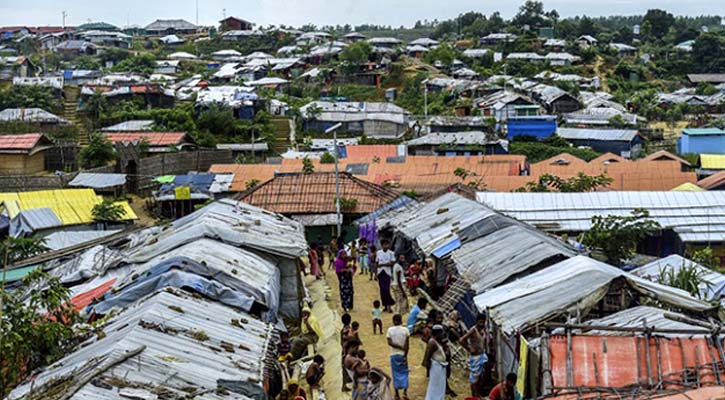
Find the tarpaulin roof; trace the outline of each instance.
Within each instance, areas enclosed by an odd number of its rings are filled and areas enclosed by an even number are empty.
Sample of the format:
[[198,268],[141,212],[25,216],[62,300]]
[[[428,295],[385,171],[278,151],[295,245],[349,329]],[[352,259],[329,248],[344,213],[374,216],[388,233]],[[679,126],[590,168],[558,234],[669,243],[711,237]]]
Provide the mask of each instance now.
[[[10,217],[14,217],[21,211],[40,208],[50,208],[63,225],[69,225],[84,224],[93,222],[92,208],[103,201],[101,196],[96,195],[93,189],[58,189],[27,192],[12,192],[0,193],[0,203],[4,203]],[[123,208],[125,212],[121,220],[133,220],[138,218],[126,201],[115,202]]]
[[68,184],[69,186],[76,187],[87,187],[97,189],[101,189],[125,185],[126,181],[126,174],[106,173],[93,173],[79,172]]
[[36,231],[62,226],[63,224],[53,211],[49,208],[36,208],[20,211],[10,222],[10,235],[14,237],[18,237],[31,234]]
[[700,312],[712,310],[712,305],[694,298],[688,293],[682,290],[648,281],[609,265],[583,256],[576,256],[527,276],[484,292],[474,298],[475,305],[482,312],[487,311],[492,319],[506,332],[512,332],[517,329],[524,329],[551,318],[568,313],[575,313],[577,309],[586,310],[598,303],[607,293],[612,282],[622,278],[630,287],[644,296],[655,298],[659,301],[683,309]]
[[44,237],[44,246],[52,250],[58,250],[78,245],[83,243],[88,242],[118,233],[121,230],[108,230],[100,231],[91,230],[87,231],[70,231],[54,232]]
[[[94,335],[75,351],[40,372],[32,381],[16,388],[7,398],[14,400],[28,395],[31,389],[36,396],[57,389],[58,382],[82,385],[74,398],[105,399],[154,398],[159,390],[173,397],[186,397],[191,393],[206,393],[203,397],[211,399],[231,398],[214,394],[221,381],[231,381],[245,390],[246,395],[233,395],[239,399],[248,400],[263,395],[264,370],[272,334],[272,327],[247,314],[203,298],[197,299],[177,291],[173,294],[163,290],[142,300],[102,326],[105,335]],[[94,378],[92,383],[82,380],[90,375]],[[133,352],[138,354],[124,360]]]
[[566,258],[573,257],[578,254],[569,246],[539,231],[514,221],[510,221],[508,225],[493,227],[494,231],[484,236],[464,244],[452,253],[452,258],[459,273],[468,282],[475,293],[479,293],[505,282],[513,277],[528,273],[529,269],[544,261],[557,257]]

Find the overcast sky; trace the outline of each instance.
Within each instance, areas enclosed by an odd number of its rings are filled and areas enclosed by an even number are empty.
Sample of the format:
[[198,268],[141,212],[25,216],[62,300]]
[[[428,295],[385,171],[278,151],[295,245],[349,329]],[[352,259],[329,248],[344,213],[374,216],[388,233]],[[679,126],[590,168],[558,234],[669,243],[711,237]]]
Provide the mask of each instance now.
[[[310,22],[321,25],[374,23],[397,26],[404,25],[409,26],[418,20],[446,19],[471,10],[489,14],[494,11],[500,11],[505,18],[511,17],[523,1],[461,0],[199,0],[199,24],[212,25],[220,20],[226,8],[226,14],[244,18],[261,25],[282,24],[298,26]],[[124,27],[128,22],[144,26],[158,18],[183,18],[193,23],[196,19],[195,0],[24,0],[20,1],[0,0],[0,25],[61,25],[61,11],[67,11],[67,25],[76,25],[89,21],[103,21]],[[706,14],[725,14],[725,0],[549,0],[544,2],[546,10],[554,8],[563,16],[617,14],[621,15],[642,14],[649,8],[663,8],[675,14],[699,15]]]

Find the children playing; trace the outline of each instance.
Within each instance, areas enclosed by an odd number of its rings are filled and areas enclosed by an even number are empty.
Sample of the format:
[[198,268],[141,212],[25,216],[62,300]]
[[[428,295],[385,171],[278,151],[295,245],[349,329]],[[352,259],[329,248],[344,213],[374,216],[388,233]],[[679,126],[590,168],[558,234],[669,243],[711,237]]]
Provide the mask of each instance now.
[[378,328],[381,336],[383,332],[382,313],[381,304],[379,300],[375,300],[373,303],[372,316],[373,334],[375,335]]

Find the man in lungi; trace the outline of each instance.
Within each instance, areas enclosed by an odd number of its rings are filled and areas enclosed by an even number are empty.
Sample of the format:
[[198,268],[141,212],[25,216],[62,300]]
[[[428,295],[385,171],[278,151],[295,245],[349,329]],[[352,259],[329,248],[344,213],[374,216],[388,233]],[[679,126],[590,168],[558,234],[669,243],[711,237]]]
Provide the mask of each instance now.
[[484,370],[484,366],[488,359],[485,350],[485,342],[487,338],[486,319],[484,313],[477,316],[476,324],[465,334],[460,338],[459,342],[469,353],[469,382],[471,386],[471,393],[472,397],[480,397],[485,396],[485,393],[477,393],[479,392],[477,383]]
[[393,317],[393,326],[388,329],[387,334],[387,342],[390,348],[391,353],[390,358],[396,400],[400,400],[399,390],[403,390],[403,398],[407,400],[408,378],[409,372],[407,359],[409,348],[409,332],[406,326],[402,326],[402,316],[396,313]]

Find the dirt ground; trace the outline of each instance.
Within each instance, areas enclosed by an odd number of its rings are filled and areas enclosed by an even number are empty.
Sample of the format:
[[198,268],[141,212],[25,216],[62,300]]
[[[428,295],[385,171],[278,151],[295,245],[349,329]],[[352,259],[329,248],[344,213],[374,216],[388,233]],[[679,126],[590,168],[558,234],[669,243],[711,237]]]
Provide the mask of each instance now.
[[[354,309],[350,312],[353,321],[358,321],[361,327],[360,332],[363,345],[361,349],[365,350],[371,366],[380,368],[390,375],[389,348],[384,334],[373,335],[371,312],[374,300],[379,300],[379,288],[376,281],[370,281],[369,276],[361,276],[359,270],[354,279]],[[425,346],[418,335],[410,338],[410,350],[408,360],[410,370],[409,385],[409,396],[410,400],[419,399],[424,399],[427,386],[426,370],[421,364],[424,356]],[[468,383],[468,371],[454,368],[449,380],[451,388],[458,394],[458,399],[464,399],[470,396],[470,387]],[[327,261],[324,268],[326,280],[331,290],[328,302],[330,307],[336,310],[340,316],[343,312],[340,306],[340,302],[337,278],[333,270],[328,269]],[[392,324],[392,314],[383,313],[384,333]],[[349,398],[349,395],[344,395],[340,392],[326,394],[328,399],[336,399]],[[409,296],[409,301],[412,305],[415,299]],[[403,320],[407,320],[407,314]],[[329,366],[331,371],[333,366]]]

